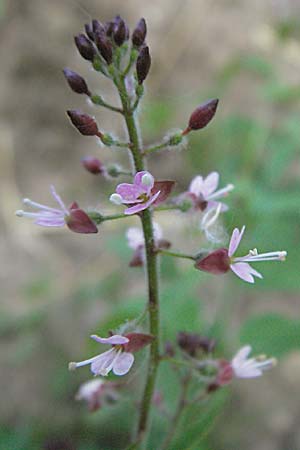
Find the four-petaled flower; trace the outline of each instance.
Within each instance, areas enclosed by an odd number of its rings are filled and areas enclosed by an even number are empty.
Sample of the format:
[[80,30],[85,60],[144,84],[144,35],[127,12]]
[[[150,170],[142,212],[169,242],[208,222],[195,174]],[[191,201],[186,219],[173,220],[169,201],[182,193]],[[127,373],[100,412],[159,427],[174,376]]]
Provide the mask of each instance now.
[[263,375],[263,372],[270,369],[275,366],[276,362],[276,358],[271,358],[267,359],[264,355],[257,357],[247,358],[250,354],[252,349],[250,345],[246,345],[240,349],[232,359],[231,361],[221,360],[219,362],[218,372],[217,376],[216,385],[221,386],[227,384],[231,382],[233,378],[255,378]]
[[134,205],[127,208],[123,213],[128,215],[135,214],[146,209],[151,205],[157,205],[165,200],[170,193],[175,183],[172,181],[167,180],[163,181],[155,181],[153,176],[147,171],[142,171],[137,173],[136,173],[133,184],[126,183],[122,183],[117,186],[116,190],[117,191],[110,196],[110,200],[117,205],[125,204],[126,205]]
[[191,198],[194,208],[203,211],[211,208],[215,208],[221,203],[221,211],[224,212],[229,208],[223,203],[216,200],[225,196],[234,188],[233,184],[229,184],[223,188],[218,190],[217,189],[219,182],[219,176],[218,172],[212,172],[205,178],[199,175],[197,176],[191,181],[188,192],[185,195]]
[[120,376],[127,374],[132,366],[134,361],[134,356],[132,353],[141,349],[152,342],[153,336],[141,333],[129,333],[125,336],[121,335],[113,335],[107,338],[102,338],[96,335],[91,335],[91,338],[102,344],[108,344],[113,345],[111,349],[87,360],[79,362],[73,362],[69,363],[69,369],[73,370],[79,367],[91,364],[91,370],[94,375],[107,376],[111,370],[114,374]]
[[284,261],[288,252],[284,251],[277,251],[259,254],[257,249],[250,250],[248,254],[242,257],[233,257],[239,245],[245,230],[245,226],[243,226],[240,232],[238,228],[234,228],[230,241],[228,249],[222,248],[216,250],[196,262],[195,267],[200,270],[209,272],[215,274],[222,274],[227,272],[231,269],[236,275],[245,281],[250,283],[254,283],[254,277],[262,278],[261,274],[251,267],[250,263],[260,261],[268,261],[277,260]]
[[[131,227],[127,230],[126,234],[128,245],[134,252],[131,260],[129,264],[131,268],[132,267],[143,266],[145,259],[145,242],[143,232],[141,228],[135,227]],[[155,247],[158,249],[165,249],[170,247],[171,243],[163,238],[162,228],[157,223],[153,223],[153,230]]]
[[50,190],[52,195],[58,204],[60,208],[53,208],[33,201],[27,198],[23,199],[23,203],[38,210],[37,212],[29,212],[21,210],[16,211],[16,215],[20,217],[26,217],[34,219],[34,224],[46,227],[64,227],[66,224],[71,231],[78,233],[97,233],[98,230],[95,224],[86,213],[80,208],[76,202],[73,202],[69,208],[67,209],[61,198],[56,192],[54,186],[50,186]]

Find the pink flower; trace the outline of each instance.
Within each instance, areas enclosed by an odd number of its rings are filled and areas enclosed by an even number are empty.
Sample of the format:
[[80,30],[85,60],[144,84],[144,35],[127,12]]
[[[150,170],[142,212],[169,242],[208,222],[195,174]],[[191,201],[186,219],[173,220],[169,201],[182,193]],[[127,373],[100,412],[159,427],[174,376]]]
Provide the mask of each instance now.
[[118,185],[115,193],[111,195],[110,200],[114,203],[119,205],[123,204],[128,205],[134,205],[127,208],[124,213],[128,215],[135,214],[146,209],[151,205],[157,205],[166,199],[170,193],[174,185],[174,182],[168,180],[155,182],[153,177],[148,171],[142,171],[137,173],[136,173],[133,184],[126,183],[122,183]]
[[261,261],[268,261],[277,260],[284,261],[288,252],[284,251],[277,251],[259,254],[257,249],[250,250],[247,255],[240,257],[233,257],[240,243],[245,230],[245,225],[240,232],[238,228],[234,228],[230,241],[228,249],[224,248],[217,249],[202,259],[196,262],[195,267],[201,270],[216,274],[226,273],[230,269],[239,277],[245,281],[250,283],[254,283],[254,277],[262,278],[261,274],[251,267],[249,263]]
[[61,198],[56,192],[54,186],[50,186],[50,190],[52,195],[58,204],[60,208],[53,208],[33,201],[27,198],[23,200],[24,204],[32,207],[38,210],[37,212],[28,212],[21,210],[16,211],[16,215],[20,217],[26,217],[34,219],[34,224],[46,227],[63,227],[66,225],[73,231],[79,233],[97,233],[98,230],[95,224],[83,210],[79,208],[78,204],[75,202],[67,209]]
[[104,405],[105,403],[115,401],[118,399],[118,395],[115,389],[115,383],[105,381],[101,378],[97,378],[86,382],[81,385],[76,396],[76,400],[82,400],[86,402],[90,412],[94,412]]
[[[131,227],[127,230],[126,234],[128,245],[134,252],[131,260],[129,265],[132,267],[143,266],[145,259],[145,244],[143,232],[141,228],[135,227]],[[169,248],[171,244],[168,240],[163,239],[162,229],[157,223],[153,223],[153,228],[154,240],[156,248]]]
[[107,376],[111,370],[114,374],[120,376],[127,374],[132,366],[134,361],[134,356],[132,353],[141,349],[146,345],[150,344],[153,338],[152,336],[140,333],[130,333],[125,336],[119,335],[114,335],[107,338],[102,338],[96,335],[91,335],[91,338],[102,344],[111,344],[112,348],[107,351],[89,359],[79,362],[72,362],[68,365],[70,370],[75,370],[76,368],[90,364],[92,373],[96,376],[97,375]]
[[263,375],[263,372],[270,369],[274,367],[276,363],[276,359],[272,358],[267,359],[264,355],[254,358],[247,358],[251,352],[251,346],[248,345],[241,348],[232,359],[230,362],[223,360],[219,360],[219,371],[217,377],[217,382],[218,386],[227,384],[232,381],[233,378],[255,378]]
[[195,209],[199,209],[203,212],[205,209],[216,208],[221,203],[221,211],[225,212],[228,208],[226,204],[217,201],[216,200],[225,196],[232,190],[234,189],[234,185],[230,184],[219,190],[217,189],[219,182],[219,176],[218,172],[212,172],[204,179],[201,175],[197,176],[191,181],[187,195],[192,199]]

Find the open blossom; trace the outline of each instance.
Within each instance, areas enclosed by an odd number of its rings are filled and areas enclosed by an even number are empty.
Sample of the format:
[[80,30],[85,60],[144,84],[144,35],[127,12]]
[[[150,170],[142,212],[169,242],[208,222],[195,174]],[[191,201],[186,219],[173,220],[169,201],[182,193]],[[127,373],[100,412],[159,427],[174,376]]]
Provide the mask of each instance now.
[[155,181],[153,176],[148,171],[142,171],[137,173],[136,173],[133,184],[126,183],[122,183],[117,186],[115,193],[111,195],[110,200],[117,205],[125,204],[126,205],[131,205],[123,212],[128,215],[135,214],[146,209],[151,205],[157,205],[166,199],[170,193],[174,185],[174,182],[169,180],[163,181]]
[[248,358],[252,350],[251,346],[248,345],[241,348],[232,359],[230,362],[225,360],[220,360],[219,365],[217,378],[217,382],[218,386],[227,384],[232,381],[233,378],[255,378],[263,375],[263,372],[272,368],[276,363],[276,359],[272,358],[267,359],[264,355],[257,357]]
[[79,362],[73,362],[69,363],[69,369],[74,370],[79,367],[85,366],[90,364],[92,373],[95,375],[107,376],[111,370],[116,375],[121,376],[127,374],[132,366],[134,361],[134,357],[133,352],[138,351],[146,345],[150,344],[153,338],[151,335],[139,333],[130,333],[125,336],[119,335],[113,335],[107,338],[102,338],[96,335],[91,335],[91,338],[102,344],[109,344],[113,347],[105,352],[83,361]]
[[62,200],[55,190],[54,186],[50,186],[50,190],[53,197],[58,204],[59,208],[48,207],[48,206],[35,202],[27,198],[22,200],[24,204],[38,210],[35,212],[29,212],[21,210],[16,211],[16,215],[20,217],[26,217],[34,219],[34,224],[46,227],[64,227],[66,224],[70,230],[79,233],[97,233],[98,230],[95,224],[85,212],[80,208],[76,202],[73,202],[69,208],[67,208]]
[[239,277],[245,281],[250,283],[254,283],[254,277],[262,278],[262,275],[254,269],[252,267],[249,263],[261,261],[271,261],[275,260],[284,261],[288,252],[284,251],[277,251],[259,254],[256,248],[250,251],[247,255],[240,257],[235,257],[234,255],[237,250],[243,236],[245,230],[245,226],[243,226],[240,232],[238,228],[234,228],[230,241],[228,249],[224,248],[217,249],[202,259],[196,262],[195,267],[200,270],[209,272],[215,274],[222,274],[231,270]]
[[[141,228],[135,227],[131,227],[127,230],[126,234],[128,245],[134,252],[131,260],[129,265],[132,267],[142,266],[144,264],[145,256],[145,244],[143,232]],[[168,240],[163,239],[163,235],[161,227],[157,223],[153,223],[153,230],[155,246],[159,249],[160,248],[169,248],[171,244]]]
[[227,195],[235,187],[231,184],[229,184],[223,188],[218,190],[217,189],[219,182],[219,176],[218,172],[211,172],[208,176],[204,178],[199,175],[197,176],[191,181],[188,192],[185,195],[189,197],[192,201],[194,208],[203,211],[211,208],[215,208],[221,203],[221,211],[225,211],[229,208],[223,203],[218,201],[218,199],[223,197]]
[[119,398],[115,387],[115,383],[107,381],[104,381],[104,379],[98,378],[97,379],[93,379],[86,382],[81,385],[76,395],[76,400],[82,400],[86,402],[90,412],[96,411],[106,403],[110,403],[115,401]]

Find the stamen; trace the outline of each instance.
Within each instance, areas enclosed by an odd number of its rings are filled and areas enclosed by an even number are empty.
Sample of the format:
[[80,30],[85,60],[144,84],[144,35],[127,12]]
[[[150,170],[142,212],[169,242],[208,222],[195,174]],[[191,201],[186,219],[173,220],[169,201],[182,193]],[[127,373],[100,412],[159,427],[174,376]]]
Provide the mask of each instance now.
[[46,211],[59,212],[61,211],[56,208],[49,207],[47,206],[33,201],[28,198],[24,198],[23,201],[24,204],[35,208],[41,209]]
[[234,185],[232,184],[228,184],[227,186],[221,189],[216,191],[207,197],[206,200],[212,200],[221,197],[225,196],[231,191],[234,189]]
[[[201,223],[201,227],[202,229],[206,229],[212,226],[216,221],[221,211],[222,205],[219,203],[217,207],[209,210],[205,214],[203,218]],[[212,215],[212,216],[210,219],[209,216]]]

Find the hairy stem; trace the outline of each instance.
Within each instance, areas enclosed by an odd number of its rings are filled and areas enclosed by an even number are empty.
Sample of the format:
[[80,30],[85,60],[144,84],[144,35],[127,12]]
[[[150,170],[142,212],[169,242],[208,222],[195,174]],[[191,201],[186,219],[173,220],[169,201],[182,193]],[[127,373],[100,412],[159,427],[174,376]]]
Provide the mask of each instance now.
[[[141,218],[145,242],[147,279],[148,283],[148,304],[150,332],[155,338],[151,345],[147,376],[143,396],[140,407],[140,414],[135,443],[129,448],[137,448],[145,439],[149,423],[151,405],[155,384],[159,360],[159,308],[158,285],[157,256],[155,249],[153,230],[153,225],[151,211],[148,208],[141,213]],[[131,108],[124,81],[124,76],[116,82],[119,91],[130,141],[130,148],[133,158],[136,172],[144,170],[144,164],[143,157],[141,153],[141,145],[135,115]]]

